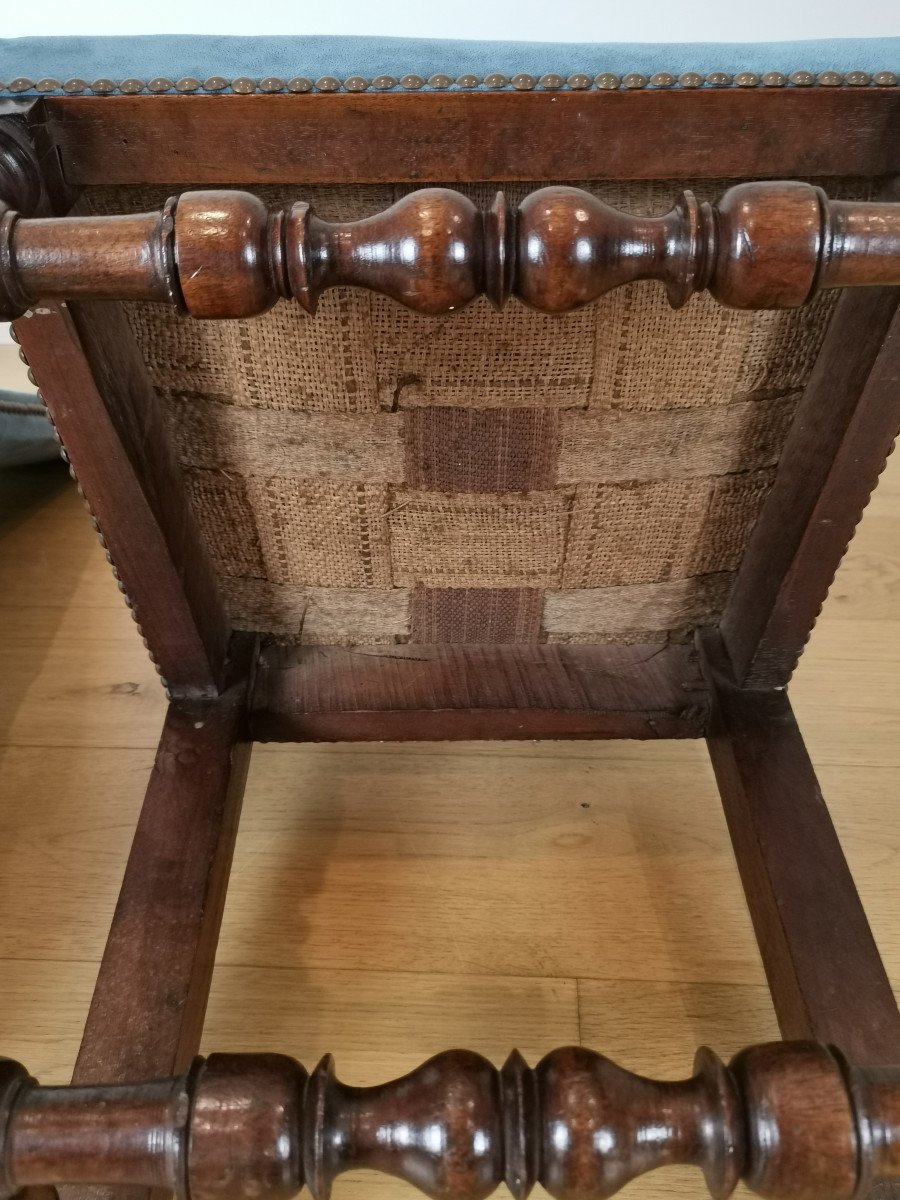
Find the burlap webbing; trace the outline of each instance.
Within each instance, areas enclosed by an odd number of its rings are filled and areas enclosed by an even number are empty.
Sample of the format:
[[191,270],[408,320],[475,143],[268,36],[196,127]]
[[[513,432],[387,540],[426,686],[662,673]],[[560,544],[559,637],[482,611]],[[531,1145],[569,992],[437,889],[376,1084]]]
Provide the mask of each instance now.
[[170,404],[171,427],[183,465],[261,478],[275,475],[310,480],[387,482],[404,481],[404,452],[403,414],[376,412],[356,415],[243,408],[198,397],[181,395]]
[[[339,289],[324,296],[315,320],[290,303],[252,321],[192,322],[161,306],[128,305],[129,318],[154,383],[167,406],[190,494],[235,623],[288,640],[341,643],[468,638],[589,641],[666,640],[716,617],[771,479],[797,399],[817,355],[834,301],[830,295],[795,313],[739,313],[701,297],[672,313],[659,285],[641,284],[619,290],[579,313],[551,318],[514,303],[498,315],[483,301],[442,319],[423,317],[373,294]],[[323,218],[350,219],[379,212],[410,186],[302,188]],[[613,205],[638,213],[664,213],[683,182],[578,183]],[[94,212],[136,211],[158,205],[174,188],[88,190]],[[820,181],[834,196],[868,197],[868,181]],[[702,200],[716,197],[728,181],[689,183]],[[262,188],[267,203],[295,199],[299,188]],[[478,183],[461,189],[487,204],[496,186]],[[503,187],[513,203],[536,185],[518,182]]]
[[578,590],[559,591],[547,594],[543,616],[545,632],[555,641],[596,640],[602,636],[626,636],[638,630],[671,631],[684,629],[707,622],[720,612],[733,581],[733,573],[722,572],[663,582]]
[[248,480],[248,499],[257,518],[264,568],[262,574],[272,582],[342,588],[388,588],[400,581],[392,577],[390,540],[387,522],[389,489],[380,484],[313,482],[275,475],[267,477],[253,476]]
[[561,485],[594,482],[672,480],[723,475],[771,466],[777,462],[800,393],[792,393],[775,399],[747,401],[685,409],[640,411],[614,408],[599,414],[592,412],[567,412],[560,414],[560,445],[556,479]]
[[319,588],[277,584],[264,579],[222,578],[223,593],[236,628],[253,631],[264,629],[286,643],[341,645],[391,643],[406,641],[410,622],[410,593],[403,588],[368,589]]
[[577,486],[571,512],[561,586],[567,589],[659,582],[736,569],[759,508],[775,474],[772,469],[718,477],[605,484],[585,484]]
[[482,642],[505,643],[534,643],[540,639],[544,594],[539,588],[453,588],[419,587],[412,592],[410,615],[410,641],[421,644],[447,643],[460,644]]
[[515,493],[446,493],[396,489],[389,518],[393,582],[401,586],[423,585],[438,588],[551,588],[560,586],[570,497],[566,491]]

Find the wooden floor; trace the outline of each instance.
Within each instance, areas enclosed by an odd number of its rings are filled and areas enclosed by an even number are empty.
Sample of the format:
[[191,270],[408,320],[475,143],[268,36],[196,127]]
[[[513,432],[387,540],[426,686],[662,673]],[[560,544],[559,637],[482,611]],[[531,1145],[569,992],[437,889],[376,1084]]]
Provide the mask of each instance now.
[[[447,1046],[468,1046],[500,1062],[515,1045],[532,1061],[556,1045],[583,1041],[637,1070],[671,1076],[688,1073],[694,1046],[706,1042],[723,1053],[778,1035],[703,743],[581,743],[258,747],[254,756],[208,1017],[205,1049],[284,1050],[311,1065],[327,1050],[336,1054],[339,1074],[350,1083],[381,1082]],[[0,927],[0,1053],[20,1059],[46,1082],[64,1082],[69,1075],[163,714],[163,695],[65,470],[55,465],[0,473],[0,901],[5,919]],[[895,987],[900,986],[900,463],[896,459],[864,519],[791,693]],[[628,1190],[634,1198],[704,1196],[700,1176],[676,1170],[647,1177]],[[337,1199],[413,1195],[397,1182],[360,1174],[337,1184]],[[10,363],[0,348],[0,387]]]

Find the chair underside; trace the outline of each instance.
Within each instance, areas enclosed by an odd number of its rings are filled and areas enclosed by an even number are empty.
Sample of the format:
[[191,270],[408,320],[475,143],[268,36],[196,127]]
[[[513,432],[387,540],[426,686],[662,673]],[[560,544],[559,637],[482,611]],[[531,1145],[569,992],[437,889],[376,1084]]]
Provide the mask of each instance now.
[[[740,312],[705,297],[674,313],[660,284],[629,284],[565,319],[512,304],[499,314],[483,299],[452,317],[410,313],[389,299],[353,288],[325,295],[313,319],[289,301],[256,319],[199,323],[154,303],[129,306],[128,321],[168,420],[185,483],[233,625],[292,643],[332,645],[468,643],[655,643],[690,640],[692,629],[719,619],[832,314],[837,293],[823,293],[813,305],[795,310]],[[682,186],[711,201],[723,185],[693,181],[592,184],[592,195],[640,215],[661,216]],[[312,188],[307,197],[326,220],[370,218],[412,189],[384,186]],[[141,212],[163,204],[175,188],[94,188],[84,195],[90,213]],[[871,181],[823,180],[826,190],[843,198],[871,198]],[[464,193],[488,204],[496,186],[477,183]],[[284,188],[259,192],[271,206],[290,199]],[[518,203],[535,185],[506,187],[509,202]]]
[[[245,181],[282,215],[269,217],[254,198],[205,202],[197,191],[148,219],[149,236],[132,237],[139,216],[185,184],[187,167],[146,140],[154,118],[190,148],[204,119],[190,96],[182,108],[117,98],[107,117],[57,97],[0,112],[0,128],[49,214],[71,208],[71,183],[87,186],[72,225],[2,216],[0,281],[12,303],[45,280],[14,325],[128,601],[171,697],[71,1089],[39,1089],[11,1064],[0,1070],[0,1195],[61,1182],[96,1196],[125,1185],[202,1197],[288,1195],[305,1183],[322,1198],[339,1172],[363,1164],[405,1177],[437,1197],[477,1200],[503,1180],[521,1197],[535,1181],[571,1200],[607,1196],[638,1172],[672,1161],[701,1165],[714,1195],[726,1195],[739,1177],[766,1196],[852,1197],[900,1176],[900,1015],[784,690],[899,426],[900,288],[866,287],[784,311],[727,311],[703,296],[673,314],[641,266],[658,253],[671,297],[675,269],[713,289],[734,287],[742,254],[722,233],[730,218],[700,133],[705,118],[744,149],[722,142],[721,173],[830,177],[810,274],[836,283],[897,282],[896,205],[856,205],[884,192],[885,154],[872,125],[896,103],[822,96],[815,139],[798,127],[786,145],[758,94],[642,98],[698,140],[695,154],[650,140],[654,163],[691,182],[701,207],[666,210],[679,186],[617,161],[599,182],[595,146],[574,140],[570,158],[528,148],[503,207],[479,181],[460,199],[405,200],[399,216],[376,216],[434,161],[405,159],[396,135],[386,145],[386,166],[367,167],[358,129],[383,134],[386,108],[353,107],[340,186],[327,165],[302,176],[289,149],[267,175],[250,135],[291,120],[265,96],[255,111],[233,96],[232,136],[217,167],[193,157],[191,182]],[[706,737],[785,1043],[746,1052],[726,1068],[705,1051],[691,1082],[654,1085],[582,1050],[552,1053],[533,1070],[513,1055],[502,1071],[458,1051],[393,1084],[363,1092],[274,1056],[217,1056],[188,1070],[197,1051],[252,741]],[[499,296],[564,294],[580,260],[553,232],[566,203],[601,222],[585,270],[612,277],[631,253],[639,265],[601,300],[566,317],[475,300],[461,313],[410,312],[347,281],[395,292],[405,244],[424,256],[411,285],[424,306],[443,288]],[[579,197],[553,188],[538,269],[530,276],[525,233],[512,268],[496,257],[534,217],[526,195],[547,178],[595,179]],[[489,97],[465,118],[485,131],[514,112],[580,130],[581,109],[531,95]],[[266,245],[232,271],[201,255],[212,226],[261,212]],[[276,279],[310,309],[327,286],[315,318],[282,301],[264,316],[195,322],[148,298],[217,311],[274,292]],[[445,179],[508,179],[478,135],[446,158]],[[455,268],[425,253],[438,204],[469,224]],[[335,97],[313,96],[300,137],[341,130]],[[791,262],[810,227],[784,216],[778,234]],[[641,134],[648,111],[615,94],[625,133]],[[421,97],[437,131],[461,98]],[[283,181],[315,201],[321,219],[284,205]],[[658,249],[657,232],[668,219],[683,233],[677,252]],[[888,224],[879,252],[865,216],[879,208]],[[776,100],[781,119],[810,104],[788,91]],[[854,147],[821,148],[845,126],[859,131]],[[120,279],[140,260],[127,289],[98,282],[98,265]],[[104,135],[112,140],[105,177],[96,150]],[[335,246],[364,247],[337,267]],[[791,275],[780,251],[771,278]],[[412,109],[394,108],[400,131]]]

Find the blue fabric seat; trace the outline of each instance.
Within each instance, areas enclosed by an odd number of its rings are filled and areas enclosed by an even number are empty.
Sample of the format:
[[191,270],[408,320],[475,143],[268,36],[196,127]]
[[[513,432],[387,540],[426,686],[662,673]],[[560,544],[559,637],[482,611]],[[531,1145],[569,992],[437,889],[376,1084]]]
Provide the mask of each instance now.
[[26,465],[57,459],[60,455],[60,449],[51,425],[43,406],[35,394],[0,391],[0,468]]
[[232,91],[445,90],[675,86],[896,86],[900,75],[900,37],[751,43],[565,43],[410,39],[343,36],[159,36],[33,37],[0,40],[0,94]]

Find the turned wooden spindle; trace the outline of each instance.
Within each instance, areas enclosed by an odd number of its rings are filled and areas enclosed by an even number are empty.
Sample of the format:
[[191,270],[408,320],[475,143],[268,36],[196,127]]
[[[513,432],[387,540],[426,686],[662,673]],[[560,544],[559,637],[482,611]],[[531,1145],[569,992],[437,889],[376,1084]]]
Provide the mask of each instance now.
[[712,206],[684,192],[670,213],[658,218],[621,213],[576,187],[547,187],[528,195],[513,212],[500,192],[486,212],[455,190],[432,188],[413,192],[377,216],[346,223],[324,222],[303,202],[270,213],[256,196],[238,191],[186,192],[155,214],[31,220],[0,209],[0,317],[16,317],[43,299],[141,299],[175,304],[198,318],[236,318],[261,314],[281,297],[294,297],[311,313],[324,290],[340,285],[370,288],[425,314],[450,313],[485,293],[498,308],[512,295],[540,311],[558,313],[576,309],[628,281],[660,279],[674,307],[706,288],[723,304],[740,308],[781,308],[802,305],[823,288],[900,283],[900,203],[831,201],[821,189],[798,181],[738,184]]
[[532,1070],[515,1051],[500,1070],[474,1052],[446,1051],[393,1083],[361,1089],[337,1081],[328,1057],[309,1075],[295,1060],[277,1055],[211,1055],[181,1077],[135,1084],[42,1088],[18,1064],[0,1059],[0,1197],[5,1200],[20,1189],[62,1184],[129,1185],[166,1188],[186,1200],[286,1200],[307,1186],[315,1200],[326,1200],[339,1173],[367,1167],[404,1179],[438,1200],[481,1200],[502,1183],[520,1200],[539,1182],[557,1200],[604,1200],[643,1172],[674,1163],[700,1167],[712,1197],[725,1198],[742,1178],[758,1194],[778,1200],[849,1200],[876,1182],[900,1179],[900,1068],[851,1069],[836,1051],[814,1043],[774,1043],[742,1051],[727,1067],[706,1048],[698,1053],[691,1079],[661,1083],[629,1073],[593,1051],[577,1047],[552,1051]]

